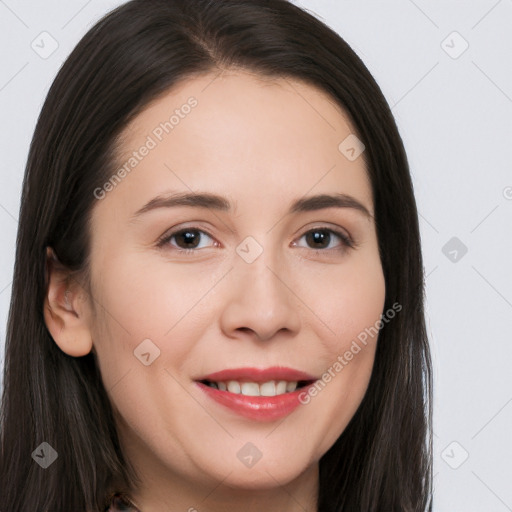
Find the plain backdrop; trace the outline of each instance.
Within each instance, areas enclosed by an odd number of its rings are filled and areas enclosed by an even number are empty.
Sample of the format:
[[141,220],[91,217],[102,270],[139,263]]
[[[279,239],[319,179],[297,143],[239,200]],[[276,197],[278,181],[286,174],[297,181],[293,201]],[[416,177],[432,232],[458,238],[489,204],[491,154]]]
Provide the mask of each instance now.
[[[393,111],[408,153],[420,216],[427,294],[427,319],[435,367],[434,436],[435,512],[512,512],[512,371],[512,274],[510,270],[512,250],[512,0],[445,1],[437,0],[303,0],[294,2],[311,11],[340,34],[361,57],[381,87]],[[111,8],[123,2],[111,0],[36,1],[0,0],[0,232],[0,367],[3,371],[5,330],[10,298],[21,187],[30,140],[45,94],[62,63],[85,32]]]

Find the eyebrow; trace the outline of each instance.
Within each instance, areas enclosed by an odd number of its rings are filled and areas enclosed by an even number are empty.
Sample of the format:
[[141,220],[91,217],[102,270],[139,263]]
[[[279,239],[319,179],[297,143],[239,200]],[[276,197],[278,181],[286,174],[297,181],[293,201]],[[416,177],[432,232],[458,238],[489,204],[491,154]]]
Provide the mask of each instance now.
[[[178,207],[182,206],[211,209],[219,211],[229,212],[232,210],[232,206],[228,199],[220,195],[204,192],[186,192],[182,193],[176,193],[169,195],[155,197],[148,202],[133,215],[133,219],[145,213],[156,209]],[[373,216],[367,208],[362,203],[352,196],[345,194],[338,193],[333,195],[327,194],[322,194],[300,198],[294,201],[291,206],[288,213],[292,213],[316,211],[327,208],[347,208],[352,209],[362,214],[369,219],[373,219]]]

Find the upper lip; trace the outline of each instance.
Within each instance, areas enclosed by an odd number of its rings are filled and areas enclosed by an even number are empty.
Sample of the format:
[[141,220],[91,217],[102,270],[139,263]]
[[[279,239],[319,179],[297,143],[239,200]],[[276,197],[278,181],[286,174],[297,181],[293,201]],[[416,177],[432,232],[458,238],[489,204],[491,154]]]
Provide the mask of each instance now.
[[205,380],[213,382],[240,381],[246,381],[258,383],[264,383],[272,380],[297,381],[312,381],[317,380],[316,377],[304,372],[290,368],[277,366],[266,368],[257,368],[249,367],[226,369],[206,375],[197,379],[198,381]]

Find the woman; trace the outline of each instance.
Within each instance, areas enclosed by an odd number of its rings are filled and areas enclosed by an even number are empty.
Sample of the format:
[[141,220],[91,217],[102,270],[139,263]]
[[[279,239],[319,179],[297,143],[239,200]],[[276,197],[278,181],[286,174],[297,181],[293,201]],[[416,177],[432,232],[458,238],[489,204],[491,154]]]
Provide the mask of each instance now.
[[387,103],[364,64],[338,35],[307,13],[285,0],[134,0],[113,11],[89,31],[64,64],[50,90],[35,131],[25,175],[6,348],[0,470],[2,508],[9,511],[208,510],[431,511],[431,366],[423,313],[423,273],[417,213],[405,151]]

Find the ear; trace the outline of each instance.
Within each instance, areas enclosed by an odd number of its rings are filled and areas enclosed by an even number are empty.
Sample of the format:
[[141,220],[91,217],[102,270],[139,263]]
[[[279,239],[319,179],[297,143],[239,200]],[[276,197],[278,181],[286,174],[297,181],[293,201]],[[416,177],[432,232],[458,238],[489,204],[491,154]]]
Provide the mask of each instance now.
[[44,304],[44,317],[46,325],[53,339],[63,352],[75,357],[83,356],[89,353],[93,346],[89,322],[90,316],[90,307],[86,293],[77,280],[71,276],[71,271],[62,265],[51,248],[47,247],[46,259],[47,289]]

